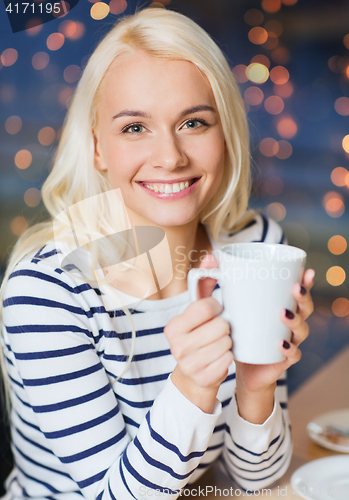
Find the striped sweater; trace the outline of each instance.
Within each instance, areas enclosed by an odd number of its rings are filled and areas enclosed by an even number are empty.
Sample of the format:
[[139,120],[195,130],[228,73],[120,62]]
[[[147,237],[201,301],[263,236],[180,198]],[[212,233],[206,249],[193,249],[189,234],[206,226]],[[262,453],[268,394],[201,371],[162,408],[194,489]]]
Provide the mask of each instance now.
[[[292,446],[287,410],[287,396],[285,375],[278,381],[273,412],[262,425],[251,424],[239,416],[235,400],[235,368],[232,362],[226,380],[221,384],[213,414],[206,414],[184,397],[171,381],[170,375],[176,364],[163,330],[170,319],[184,311],[189,304],[188,291],[162,300],[144,300],[130,310],[136,331],[135,352],[130,366],[121,379],[113,383],[125,366],[132,344],[130,321],[122,309],[106,310],[100,290],[78,280],[55,266],[58,250],[51,241],[36,254],[26,257],[13,270],[5,290],[2,330],[4,355],[12,394],[11,431],[15,466],[6,483],[10,500],[32,498],[37,499],[78,500],[82,496],[90,500],[126,500],[146,498],[151,495],[163,498],[178,498],[181,489],[194,482],[217,459],[238,486],[246,490],[256,490],[270,485],[285,473],[291,457]],[[272,220],[258,214],[253,222],[238,233],[226,237],[226,242],[264,241],[271,243],[283,243],[284,239],[281,228]],[[220,290],[218,284],[212,295],[220,301]],[[211,239],[214,250],[220,246]]]

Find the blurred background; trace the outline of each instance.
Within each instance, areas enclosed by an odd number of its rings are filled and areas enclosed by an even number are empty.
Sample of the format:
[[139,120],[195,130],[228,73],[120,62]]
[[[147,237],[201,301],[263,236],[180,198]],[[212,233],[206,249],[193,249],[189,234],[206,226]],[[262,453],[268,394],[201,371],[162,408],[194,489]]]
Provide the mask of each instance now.
[[[314,267],[317,273],[314,289],[315,312],[310,319],[311,335],[304,343],[302,361],[289,370],[289,393],[293,391],[344,346],[349,343],[348,243],[349,231],[349,1],[344,0],[163,0],[159,2],[124,0],[97,1],[81,0],[68,14],[41,25],[13,34],[4,8],[0,14],[0,228],[0,280],[11,249],[18,236],[29,226],[46,218],[47,214],[41,200],[40,189],[52,165],[52,160],[75,86],[90,55],[104,33],[122,16],[151,5],[181,12],[194,20],[210,34],[226,55],[241,90],[250,124],[254,179],[251,207],[258,208],[281,224],[290,244],[303,248],[308,254],[307,267]],[[2,477],[6,476],[11,463],[7,429],[0,436],[0,464]]]

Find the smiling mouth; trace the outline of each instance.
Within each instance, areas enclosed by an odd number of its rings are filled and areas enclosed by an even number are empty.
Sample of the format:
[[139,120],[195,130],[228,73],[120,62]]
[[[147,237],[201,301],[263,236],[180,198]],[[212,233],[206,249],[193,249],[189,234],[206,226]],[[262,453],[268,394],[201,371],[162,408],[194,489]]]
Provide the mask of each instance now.
[[167,194],[177,193],[186,189],[199,179],[198,178],[194,178],[190,180],[173,183],[150,183],[140,182],[143,186],[152,191],[156,193],[160,193]]

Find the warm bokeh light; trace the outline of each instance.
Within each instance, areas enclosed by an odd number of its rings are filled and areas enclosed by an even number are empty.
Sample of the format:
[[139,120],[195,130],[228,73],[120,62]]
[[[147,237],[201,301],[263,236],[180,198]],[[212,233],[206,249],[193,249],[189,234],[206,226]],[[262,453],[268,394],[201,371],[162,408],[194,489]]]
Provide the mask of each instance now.
[[109,13],[109,5],[103,2],[99,1],[92,6],[90,10],[90,14],[93,19],[97,20],[101,20],[105,18]]
[[291,56],[290,51],[285,47],[280,45],[274,49],[271,54],[271,57],[274,62],[279,65],[283,65],[287,64],[290,60]]
[[279,21],[275,20],[271,20],[266,23],[265,23],[264,27],[268,32],[272,32],[278,37],[280,37],[282,35],[283,31],[283,27],[281,23]]
[[14,235],[19,236],[23,234],[26,230],[28,227],[28,223],[26,219],[22,216],[17,216],[12,219],[10,223],[10,227],[11,231]]
[[260,88],[253,86],[250,87],[245,90],[244,94],[244,98],[247,103],[254,106],[259,105],[263,101],[264,95],[263,91]]
[[38,140],[40,144],[44,146],[48,146],[52,144],[55,140],[56,136],[55,130],[51,127],[44,127],[39,131],[38,136]]
[[328,61],[328,65],[331,71],[335,72],[336,73],[340,73],[341,71],[340,63],[341,59],[341,57],[337,55],[330,57]]
[[332,310],[334,314],[338,317],[344,317],[348,315],[349,313],[349,301],[347,298],[341,297],[342,298],[338,298],[333,302],[332,306]]
[[271,96],[266,99],[264,106],[267,112],[273,115],[275,115],[279,114],[283,111],[284,107],[284,103],[282,99],[280,97],[276,96]]
[[29,167],[32,161],[32,156],[30,152],[30,151],[24,149],[17,152],[14,159],[15,165],[20,169],[25,169]]
[[260,54],[255,56],[251,59],[251,63],[259,63],[263,65],[267,68],[269,69],[270,67],[270,61],[268,57],[264,55]]
[[254,44],[260,45],[266,42],[268,38],[268,32],[263,28],[258,26],[253,28],[249,31],[248,36],[249,40]]
[[22,122],[21,118],[15,115],[8,117],[5,123],[5,128],[7,132],[8,133],[12,135],[16,134],[21,130],[22,126]]
[[290,97],[292,94],[294,89],[292,83],[289,81],[284,84],[280,85],[274,85],[274,92],[280,97],[284,99]]
[[292,154],[293,150],[292,146],[288,141],[284,140],[280,140],[279,142],[278,140],[278,150],[275,154],[275,156],[279,159],[285,159],[289,158]]
[[7,103],[13,101],[13,100],[16,96],[16,88],[11,84],[4,84],[0,89],[0,99],[3,103]]
[[45,68],[49,63],[49,55],[45,52],[37,52],[32,58],[32,64],[33,68],[37,70],[41,70]]
[[18,53],[16,49],[12,48],[8,48],[3,51],[0,58],[1,62],[3,66],[10,66],[14,64],[17,61],[18,57]]
[[285,218],[286,214],[286,209],[283,204],[276,202],[269,204],[266,208],[266,214],[273,219],[278,222],[282,221]]
[[270,137],[266,137],[260,141],[259,146],[260,151],[263,155],[267,157],[271,157],[275,155],[278,151],[279,148],[278,143],[275,139]]
[[64,35],[61,33],[56,32],[51,34],[50,34],[47,39],[46,44],[49,50],[54,51],[58,50],[63,46],[65,39]]
[[342,284],[345,280],[346,278],[346,274],[343,268],[339,266],[334,266],[329,269],[328,270],[326,274],[326,279],[329,284],[333,286],[338,286]]
[[287,6],[291,6],[297,3],[298,0],[282,0],[282,3]]
[[259,10],[254,8],[247,11],[244,16],[245,23],[251,26],[256,26],[260,25],[263,21],[264,20],[264,16],[262,12]]
[[287,69],[285,67],[281,66],[275,66],[270,72],[270,78],[274,84],[278,85],[282,85],[286,83],[289,79],[289,73]]
[[335,109],[337,113],[343,116],[345,116],[349,115],[349,98],[345,97],[341,97],[337,99],[336,100],[334,106]]
[[277,36],[273,32],[269,31],[271,32],[268,32],[268,38],[266,42],[262,44],[263,48],[268,49],[266,50],[271,50],[275,49],[278,45],[279,41]]
[[64,80],[68,83],[74,83],[80,78],[81,74],[81,69],[79,66],[75,65],[70,65],[65,68],[65,69],[63,73]]
[[28,36],[34,36],[39,33],[42,29],[42,27],[43,25],[41,20],[37,18],[35,18],[28,20],[28,21],[25,26],[27,26],[26,27],[25,31]]
[[349,135],[347,135],[343,138],[342,145],[342,146],[345,152],[348,153],[349,153]]
[[335,235],[330,238],[328,242],[328,248],[331,253],[335,255],[340,255],[344,253],[346,251],[347,247],[347,242],[345,238],[343,236],[339,235]]
[[40,191],[36,188],[29,188],[24,194],[24,201],[28,207],[35,207],[39,204],[41,199],[41,195]]
[[59,32],[63,34],[66,38],[73,40],[76,40],[80,38],[84,35],[85,31],[85,25],[81,22],[77,21],[65,20],[59,26]]
[[349,50],[349,34],[348,34],[344,36],[343,41],[344,44],[347,49]]
[[263,83],[267,81],[269,77],[269,69],[262,64],[258,63],[251,63],[246,69],[246,75],[248,79],[254,83]]
[[267,194],[272,196],[276,196],[280,195],[283,190],[284,186],[284,184],[280,177],[276,176],[277,175],[272,175],[263,181],[262,186],[262,188],[263,194]]
[[279,11],[281,7],[281,0],[262,0],[262,1],[261,5],[264,11],[270,13],[275,13]]
[[244,83],[248,81],[248,79],[246,75],[246,72],[247,66],[241,64],[236,66],[235,66],[232,71],[235,78],[238,83]]
[[337,218],[344,214],[345,208],[342,195],[336,192],[332,191],[327,193],[326,194],[323,199],[323,205],[328,215],[334,218]]
[[69,108],[69,105],[71,101],[71,98],[74,92],[74,89],[70,87],[65,87],[59,92],[58,99],[59,103],[63,106],[67,108]]
[[289,139],[295,136],[298,130],[297,124],[295,122],[292,118],[288,116],[283,116],[285,117],[281,117],[277,123],[276,127],[279,134],[279,135],[285,139]]
[[347,169],[342,167],[337,167],[332,171],[331,176],[332,183],[338,186],[342,187],[346,185],[346,180],[348,173],[349,173]]
[[127,7],[127,1],[125,0],[111,0],[109,4],[110,13],[116,15],[118,15],[125,11]]

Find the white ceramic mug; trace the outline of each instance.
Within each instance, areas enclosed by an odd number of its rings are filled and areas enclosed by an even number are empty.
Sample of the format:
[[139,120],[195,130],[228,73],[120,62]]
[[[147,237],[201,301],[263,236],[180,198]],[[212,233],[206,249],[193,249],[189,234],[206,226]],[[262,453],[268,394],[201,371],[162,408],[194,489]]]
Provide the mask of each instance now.
[[206,277],[217,279],[222,292],[222,298],[224,309],[220,315],[230,323],[232,333],[234,358],[238,361],[253,364],[267,364],[279,362],[285,359],[279,348],[280,339],[290,341],[292,332],[282,322],[280,318],[281,311],[285,308],[291,311],[295,311],[296,304],[292,294],[292,289],[294,284],[301,281],[304,270],[306,255],[305,251],[295,247],[281,244],[251,243],[233,243],[213,252],[219,263],[219,269],[209,269],[199,268],[191,269],[188,274],[188,289],[191,302],[197,301],[197,286],[199,279]]

